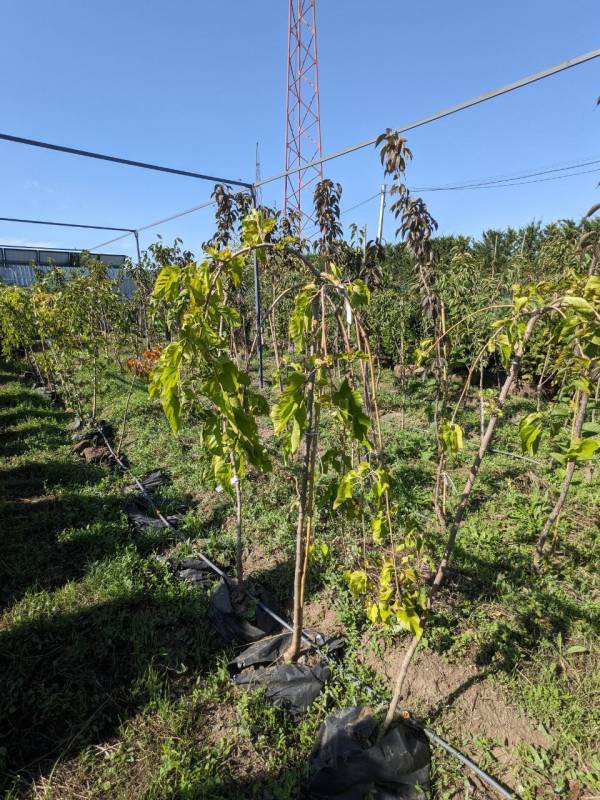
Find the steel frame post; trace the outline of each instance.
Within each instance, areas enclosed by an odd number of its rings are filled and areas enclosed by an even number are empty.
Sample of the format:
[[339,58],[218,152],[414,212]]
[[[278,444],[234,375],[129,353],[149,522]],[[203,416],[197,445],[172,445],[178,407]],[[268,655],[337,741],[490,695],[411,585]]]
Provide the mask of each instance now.
[[[256,249],[253,249],[253,266],[254,280],[255,302],[256,330],[257,353],[258,363],[258,379],[260,388],[264,388],[263,357],[263,342],[262,331],[261,308],[260,277],[258,261]],[[250,189],[253,207],[257,208],[256,191],[254,187]]]

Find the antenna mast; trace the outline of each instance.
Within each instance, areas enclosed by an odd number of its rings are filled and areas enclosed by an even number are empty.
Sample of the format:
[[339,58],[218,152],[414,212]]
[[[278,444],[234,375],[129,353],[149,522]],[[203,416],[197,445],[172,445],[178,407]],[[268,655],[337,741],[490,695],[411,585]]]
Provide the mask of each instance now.
[[[289,0],[286,125],[285,146],[285,171],[294,169],[320,158],[322,154],[321,145],[320,112],[318,77],[316,10],[316,0]],[[297,215],[297,223],[300,234],[312,218],[312,196],[315,186],[323,177],[322,163],[299,171],[285,177],[284,202],[284,213]]]

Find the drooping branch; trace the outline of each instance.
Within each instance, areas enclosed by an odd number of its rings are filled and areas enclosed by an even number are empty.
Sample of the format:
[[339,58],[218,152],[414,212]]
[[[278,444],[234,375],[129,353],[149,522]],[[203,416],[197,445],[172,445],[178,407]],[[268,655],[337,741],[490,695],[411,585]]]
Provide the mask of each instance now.
[[[506,377],[497,400],[495,411],[490,417],[479,447],[473,461],[459,502],[448,530],[448,536],[445,548],[428,595],[427,612],[431,611],[435,597],[439,591],[444,579],[469,502],[482,462],[490,446],[498,420],[503,409],[511,389],[518,375],[520,366],[526,346],[543,311],[538,309],[529,318],[521,340],[514,354]],[[394,717],[397,706],[401,697],[406,675],[419,641],[418,637],[414,636],[397,673],[392,699],[382,729],[381,735],[385,734]]]
[[[536,543],[534,558],[534,570],[539,574],[541,568],[541,564],[545,543],[550,532],[557,521],[564,507],[568,493],[576,467],[576,461],[572,460],[568,462],[558,498],[548,516]],[[573,438],[580,438],[585,420],[589,396],[586,392],[580,392],[578,406],[573,427]]]

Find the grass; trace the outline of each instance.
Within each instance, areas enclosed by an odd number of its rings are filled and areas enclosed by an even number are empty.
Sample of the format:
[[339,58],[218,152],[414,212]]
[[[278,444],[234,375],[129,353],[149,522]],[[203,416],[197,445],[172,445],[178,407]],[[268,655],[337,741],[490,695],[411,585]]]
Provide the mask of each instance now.
[[[0,551],[0,673],[5,701],[0,712],[0,784],[7,798],[298,798],[318,726],[332,708],[368,701],[365,689],[338,673],[299,724],[267,703],[262,693],[247,694],[233,687],[225,670],[229,656],[207,624],[208,594],[175,580],[160,556],[184,554],[199,546],[223,565],[233,564],[233,506],[205,480],[206,461],[193,423],[177,438],[172,437],[159,407],[149,401],[142,380],[134,385],[124,449],[138,476],[160,465],[173,475],[161,498],[162,511],[188,506],[182,529],[186,542],[174,542],[166,531],[133,532],[122,511],[126,476],[79,462],[70,452],[67,413],[52,407],[12,371],[5,370],[0,377],[0,516],[4,523]],[[453,563],[454,573],[436,610],[416,669],[410,702],[436,730],[527,798],[592,798],[600,795],[600,762],[596,743],[600,714],[598,475],[583,477],[574,485],[547,570],[539,581],[531,577],[532,544],[560,480],[547,466],[539,467],[494,454],[486,460]],[[336,519],[321,517],[316,533],[332,550],[312,571],[308,585],[309,609],[316,620],[343,632],[347,642],[345,661],[368,685],[389,689],[379,665],[402,649],[402,642],[371,630],[361,609],[345,590],[342,573],[361,549],[361,535]],[[290,488],[281,472],[253,479],[244,510],[247,570],[271,590],[279,607],[289,613],[294,517]],[[426,384],[414,384],[407,400],[406,430],[400,430],[398,393],[389,375],[382,382],[385,441],[390,470],[408,503],[431,529],[429,499],[435,457],[430,426],[430,393]],[[435,798],[487,796],[451,758],[434,750]],[[130,378],[110,369],[101,376],[100,413],[119,427]],[[459,491],[478,432],[477,410],[469,407],[461,421],[470,437],[448,472]],[[502,424],[495,445],[518,453],[515,427]],[[528,401],[514,399],[505,420],[529,408]],[[427,681],[435,665],[448,680]],[[465,724],[465,703],[473,703],[472,723]],[[439,553],[442,543],[430,535],[431,554]]]

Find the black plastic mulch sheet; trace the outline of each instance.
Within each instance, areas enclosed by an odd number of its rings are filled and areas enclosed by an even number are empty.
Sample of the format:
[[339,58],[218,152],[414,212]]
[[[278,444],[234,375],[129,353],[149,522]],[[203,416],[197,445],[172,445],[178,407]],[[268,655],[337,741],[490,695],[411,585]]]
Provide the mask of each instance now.
[[285,708],[293,714],[298,715],[306,711],[320,693],[331,675],[330,667],[320,664],[313,666],[297,664],[281,664],[270,667],[262,667],[257,669],[245,670],[232,679],[236,685],[250,689],[260,686],[266,686],[266,698],[275,706]]
[[[329,666],[325,662],[313,665],[276,663],[283,656],[291,641],[291,633],[287,632],[253,643],[228,664],[228,668],[235,684],[250,689],[259,686],[266,686],[266,698],[276,706],[285,708],[293,714],[303,713],[319,695],[331,674]],[[312,633],[311,638],[321,645],[322,650],[332,655],[340,651],[343,644],[341,639],[326,639],[319,634]]]
[[[169,527],[155,513],[150,502],[141,495],[129,498],[124,505],[123,509],[128,518],[129,522],[135,527],[140,528],[160,528]],[[164,516],[170,525],[176,528],[182,517],[178,514]]]
[[328,717],[322,725],[309,764],[310,775],[308,787],[308,797],[317,800],[335,799],[342,800],[421,800],[430,797],[430,773],[431,759],[429,746],[424,734],[404,724],[397,724],[389,730],[380,742],[376,742],[377,722],[367,709],[354,707],[340,710]]
[[[231,675],[235,675],[249,667],[270,666],[281,659],[290,645],[292,636],[291,632],[287,631],[277,635],[262,639],[251,645],[240,653],[227,665]],[[316,631],[308,630],[304,633],[326,654],[331,657],[338,657],[344,644],[342,638],[326,637]],[[308,652],[312,647],[303,641],[301,653]]]
[[197,587],[206,588],[211,587],[217,578],[215,574],[205,562],[198,558],[191,557],[182,559],[171,564],[177,579],[189,581]]
[[[225,644],[253,642],[277,631],[280,627],[278,623],[259,606],[255,605],[248,617],[236,613],[231,600],[230,590],[225,580],[221,579],[212,597],[209,612],[209,618],[216,632]],[[266,590],[259,586],[252,586],[252,592],[262,603],[273,609],[273,602]]]
[[[151,493],[155,492],[156,490],[170,481],[170,476],[163,470],[159,468],[149,473],[142,478],[140,482],[146,492]],[[135,483],[125,487],[125,491],[132,491],[139,490],[139,486]]]

